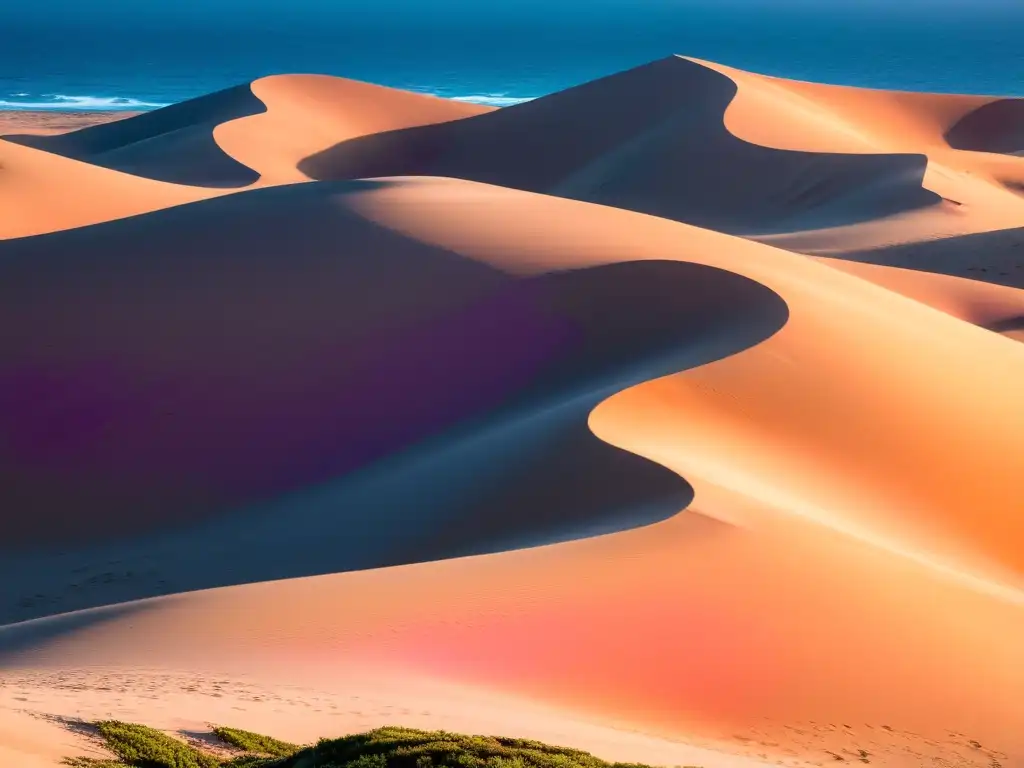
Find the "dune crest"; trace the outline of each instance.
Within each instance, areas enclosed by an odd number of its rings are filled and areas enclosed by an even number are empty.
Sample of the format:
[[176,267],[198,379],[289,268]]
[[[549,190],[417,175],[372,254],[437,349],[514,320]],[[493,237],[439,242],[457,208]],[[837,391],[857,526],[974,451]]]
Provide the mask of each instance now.
[[491,107],[402,91],[352,80],[315,75],[268,76],[252,83],[252,92],[268,107],[265,113],[220,125],[214,134],[219,145],[230,155],[260,174],[261,184],[271,184],[311,180],[299,168],[303,160],[337,143],[376,133],[453,121],[492,111]]
[[316,75],[276,75],[122,120],[88,127],[57,135],[8,135],[6,139],[146,178],[202,187],[232,188],[310,180],[296,168],[302,159],[342,141],[378,132],[448,121],[491,111],[491,107],[443,99],[335,77]]

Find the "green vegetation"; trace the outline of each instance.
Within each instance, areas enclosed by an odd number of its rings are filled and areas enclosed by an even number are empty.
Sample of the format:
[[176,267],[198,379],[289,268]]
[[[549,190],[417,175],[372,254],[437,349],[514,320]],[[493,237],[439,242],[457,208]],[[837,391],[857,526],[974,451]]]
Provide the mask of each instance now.
[[537,742],[513,738],[470,736],[441,732],[427,732],[405,728],[385,727],[362,734],[331,740],[321,740],[317,745],[305,749],[278,763],[273,763],[274,768],[642,768],[625,764],[610,764],[582,751],[551,746]]
[[75,768],[124,768],[125,764],[121,761],[99,760],[83,757],[77,758],[67,758],[63,761],[65,765]]
[[129,766],[140,768],[219,768],[222,762],[213,756],[198,750],[181,741],[154,729],[144,726],[113,721],[102,721],[95,725],[106,746],[120,761],[96,761],[85,758],[74,758],[66,763],[77,768],[105,768]]
[[300,746],[281,741],[270,737],[243,730],[224,727],[217,727],[212,730],[216,736],[226,743],[246,753],[254,755],[276,757],[285,757],[293,755],[300,750]]
[[321,739],[315,746],[301,747],[247,731],[215,727],[214,734],[237,751],[229,757],[219,756],[144,726],[108,721],[96,725],[108,749],[120,759],[115,761],[72,758],[64,762],[74,768],[273,768],[649,768],[638,764],[608,763],[580,750],[557,747],[522,739],[463,735],[444,732],[429,732],[397,727],[384,727],[366,733],[331,740]]

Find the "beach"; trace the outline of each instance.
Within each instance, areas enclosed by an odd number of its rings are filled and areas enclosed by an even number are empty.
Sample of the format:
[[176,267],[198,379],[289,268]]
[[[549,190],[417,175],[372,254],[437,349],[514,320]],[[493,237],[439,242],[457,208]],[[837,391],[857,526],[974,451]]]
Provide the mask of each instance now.
[[110,111],[76,112],[13,110],[0,110],[0,135],[9,134],[26,133],[44,135],[62,133],[102,123],[135,116],[137,112]]

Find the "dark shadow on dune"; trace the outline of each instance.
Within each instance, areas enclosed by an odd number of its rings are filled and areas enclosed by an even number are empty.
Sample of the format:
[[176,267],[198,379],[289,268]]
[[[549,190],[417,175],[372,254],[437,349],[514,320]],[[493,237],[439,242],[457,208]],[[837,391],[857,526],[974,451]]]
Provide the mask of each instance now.
[[1024,228],[1013,228],[897,245],[860,251],[845,252],[834,257],[858,262],[898,267],[961,277],[1017,288],[1024,288]]
[[1000,179],[1000,183],[1007,189],[1015,194],[1024,196],[1024,181],[1020,181],[1013,179],[1007,179]]
[[90,610],[43,618],[4,626],[0,625],[0,668],[21,662],[30,662],[36,659],[37,652],[45,652],[48,645],[55,641],[96,627],[108,622],[139,614],[147,608],[144,604],[125,604],[107,606]]
[[[415,242],[346,211],[336,197],[351,189],[371,189],[374,181],[352,185],[311,184],[252,191],[83,228],[0,242],[0,320],[18,324],[22,333],[0,335],[0,512],[10,511],[0,553],[35,545],[134,535],[155,524],[195,522],[216,509],[274,495],[342,474],[451,422],[466,409],[486,407],[505,394],[504,376],[541,361],[559,345],[562,328],[549,329],[528,304],[514,300],[507,307],[486,304],[487,297],[514,282],[500,271],[442,249]],[[506,354],[485,365],[468,360],[448,370],[431,366],[432,345],[455,344],[479,357],[491,352],[495,338],[507,344]],[[410,398],[399,385],[386,382],[407,375],[425,376],[422,398]],[[464,373],[475,390],[468,395],[450,392],[446,382]],[[463,317],[475,335],[459,335]],[[395,423],[377,423],[392,408]]]
[[724,125],[724,113],[738,90],[732,79],[695,62],[672,57],[519,105],[449,123],[380,133],[347,141],[304,160],[298,167],[313,179],[333,180],[406,175],[449,176],[620,207],[738,235],[765,234],[854,223],[940,203],[941,198],[921,186],[927,163],[925,155],[854,155],[785,151],[751,144],[732,135]]
[[[259,190],[90,228],[0,244],[0,290],[20,302],[0,301],[2,320],[29,331],[0,345],[0,418],[9,441],[0,445],[6,471],[0,494],[8,535],[0,569],[0,622],[191,589],[391,565],[563,541],[663,521],[690,504],[691,486],[668,469],[602,442],[588,428],[588,415],[600,401],[637,383],[734,354],[776,333],[789,316],[784,300],[760,284],[724,270],[683,262],[631,262],[520,279],[377,226],[337,205],[347,194],[382,181]],[[120,368],[97,371],[56,365],[19,383],[16,372],[42,348],[66,364],[116,349]],[[51,549],[71,529],[64,553]],[[144,260],[130,246],[149,243]]]
[[955,124],[946,134],[946,141],[954,148],[964,150],[1014,155],[1024,153],[1024,99],[1002,99],[985,105],[968,114]]
[[244,187],[258,180],[259,174],[227,155],[215,142],[213,132],[217,125],[232,120],[265,112],[266,108],[246,84],[111,123],[101,124],[54,136],[20,135],[4,136],[7,140],[134,175],[161,181],[207,187],[226,188]]
[[987,329],[997,333],[1010,333],[1018,331],[1024,331],[1024,315],[1003,319],[985,326]]

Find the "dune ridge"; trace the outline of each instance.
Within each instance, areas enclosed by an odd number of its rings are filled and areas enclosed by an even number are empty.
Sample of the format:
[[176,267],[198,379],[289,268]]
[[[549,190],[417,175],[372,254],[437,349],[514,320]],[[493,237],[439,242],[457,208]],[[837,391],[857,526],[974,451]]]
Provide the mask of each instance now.
[[[6,325],[34,329],[2,349],[7,373],[0,399],[5,411],[4,506],[34,509],[11,527],[4,543],[12,573],[27,568],[13,552],[157,531],[283,497],[267,519],[307,512],[321,550],[319,571],[287,572],[297,576],[503,548],[508,535],[549,543],[562,530],[614,529],[624,521],[662,519],[687,506],[693,493],[672,473],[660,480],[653,466],[595,442],[584,424],[596,403],[626,386],[737,351],[761,340],[785,323],[785,303],[758,283],[730,272],[677,260],[559,264],[451,247],[404,235],[361,214],[360,201],[391,195],[429,202],[453,193],[466,199],[454,217],[476,202],[495,213],[518,202],[536,234],[546,200],[518,199],[480,185],[415,179],[281,187],[222,198],[125,221],[0,246]],[[394,455],[392,465],[305,501],[288,496]],[[458,490],[474,453],[490,488]],[[330,507],[352,511],[330,523],[340,541],[327,544],[323,518]],[[224,228],[252,239],[234,242],[245,258],[230,254],[219,237]],[[447,487],[438,502],[413,514],[407,500],[438,492]],[[567,206],[575,239],[593,213]],[[145,261],[124,258],[139,237],[153,244]],[[288,532],[266,532],[239,548],[279,543]],[[542,537],[516,521],[517,508],[531,509]],[[442,431],[445,436],[401,459],[405,449]],[[494,343],[505,349],[499,361],[481,363]],[[473,520],[478,508],[493,508],[494,523]],[[315,567],[308,541],[302,568]],[[49,611],[48,600],[35,600],[35,610]],[[372,509],[376,527],[359,520]],[[609,477],[612,485],[595,484],[591,477]],[[56,417],[68,426],[55,434]],[[566,227],[548,223],[555,236]]]
[[[938,203],[938,198],[921,189],[919,176],[924,173],[924,159],[898,155],[858,156],[771,150],[744,142],[725,129],[720,118],[737,92],[733,81],[712,70],[676,56],[470,120],[362,137],[306,159],[301,167],[310,176],[321,179],[414,174],[452,176],[638,210],[736,234],[753,233],[803,219],[826,224],[876,217]],[[749,170],[743,186],[727,183],[742,167]],[[610,100],[620,105],[613,116],[606,107]],[[866,188],[874,194],[857,199]]]
[[7,139],[142,177],[204,187],[246,187],[254,184],[309,180],[295,168],[301,159],[333,144],[367,134],[452,120],[490,111],[489,107],[437,98],[336,77],[316,75],[275,75],[123,120],[95,125],[58,135],[8,135]]
[[[268,733],[266,708],[232,689],[258,684],[296,735],[344,704],[359,727],[411,718],[410,724],[470,731],[488,706],[539,739],[644,751],[632,758],[719,767],[869,762],[884,766],[1024,767],[1018,702],[1024,686],[1024,407],[1023,158],[1016,155],[1018,100],[874,91],[781,80],[684,57],[672,57],[499,111],[315,74],[277,76],[143,115],[60,135],[0,139],[0,325],[0,396],[0,668],[13,693],[0,686],[0,755],[27,713],[68,716],[115,712],[162,727],[195,727],[158,702],[162,699]],[[46,766],[56,758],[27,736],[12,748]],[[380,701],[372,715],[352,703],[362,695]],[[283,685],[316,686],[284,702]]]
[[232,88],[142,114],[126,120],[104,123],[57,135],[20,135],[7,139],[108,168],[155,180],[200,186],[227,187],[248,186],[259,178],[254,171],[236,162],[220,150],[212,135],[215,126],[262,111],[266,108],[246,85]]

